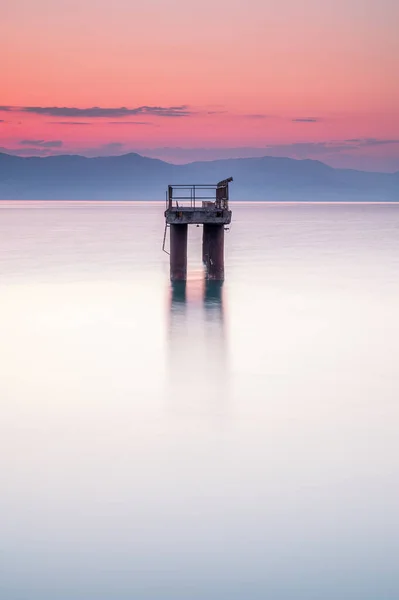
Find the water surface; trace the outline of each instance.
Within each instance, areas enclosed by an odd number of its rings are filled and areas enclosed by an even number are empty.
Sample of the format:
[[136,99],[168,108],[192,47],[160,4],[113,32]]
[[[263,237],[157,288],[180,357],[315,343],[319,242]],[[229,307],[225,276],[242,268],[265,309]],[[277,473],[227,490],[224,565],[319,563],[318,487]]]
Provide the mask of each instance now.
[[7,600],[211,600],[215,599],[328,600],[396,600],[399,596],[399,436],[399,205],[234,204],[232,230],[226,234],[226,280],[222,288],[205,285],[201,262],[201,227],[189,231],[189,280],[185,290],[170,288],[167,255],[161,252],[164,223],[162,204],[118,203],[1,203],[0,208],[0,598]]

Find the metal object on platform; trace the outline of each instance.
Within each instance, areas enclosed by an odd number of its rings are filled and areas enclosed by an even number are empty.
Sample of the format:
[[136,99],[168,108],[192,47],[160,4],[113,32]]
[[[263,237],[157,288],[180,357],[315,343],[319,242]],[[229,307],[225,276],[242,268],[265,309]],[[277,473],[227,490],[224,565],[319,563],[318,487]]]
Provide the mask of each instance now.
[[224,279],[224,236],[225,226],[230,224],[232,213],[229,207],[229,183],[234,179],[231,177],[216,184],[169,185],[166,196],[165,229],[163,244],[164,252],[167,228],[170,227],[170,275],[172,281],[187,280],[187,230],[189,224],[203,225],[203,261],[206,267],[206,279],[220,281]]

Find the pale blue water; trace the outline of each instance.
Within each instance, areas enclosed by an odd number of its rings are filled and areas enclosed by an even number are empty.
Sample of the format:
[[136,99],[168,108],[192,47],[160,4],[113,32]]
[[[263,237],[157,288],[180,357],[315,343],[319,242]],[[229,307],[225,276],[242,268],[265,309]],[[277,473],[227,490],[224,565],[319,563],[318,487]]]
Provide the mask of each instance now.
[[162,253],[163,213],[162,204],[4,203],[0,204],[0,596],[1,600],[242,600],[397,600],[399,593],[399,205],[234,205],[232,230],[226,235],[226,280],[219,298],[216,290],[204,290],[199,228],[190,230],[190,274],[185,297],[171,294],[167,255]]

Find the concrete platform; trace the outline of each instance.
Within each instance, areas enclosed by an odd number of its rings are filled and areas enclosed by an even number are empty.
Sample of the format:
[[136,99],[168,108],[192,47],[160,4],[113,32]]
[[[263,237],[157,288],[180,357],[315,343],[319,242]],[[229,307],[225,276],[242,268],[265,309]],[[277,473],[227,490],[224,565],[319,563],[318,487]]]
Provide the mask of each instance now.
[[231,223],[232,211],[224,208],[206,207],[173,207],[166,210],[165,212],[166,224],[171,225],[205,224],[223,225]]

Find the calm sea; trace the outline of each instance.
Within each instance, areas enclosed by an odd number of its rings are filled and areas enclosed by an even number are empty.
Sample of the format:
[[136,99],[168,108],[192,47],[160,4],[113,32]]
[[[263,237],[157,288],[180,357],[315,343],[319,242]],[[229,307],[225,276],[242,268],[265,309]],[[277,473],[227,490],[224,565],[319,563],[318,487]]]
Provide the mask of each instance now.
[[164,224],[162,204],[118,203],[1,203],[0,213],[0,599],[9,600],[398,600],[399,592],[399,205],[332,204],[234,204],[233,223],[226,237],[226,281],[222,289],[205,287],[201,262],[201,227],[189,231],[189,278],[185,292],[170,290],[168,256],[161,251]]

